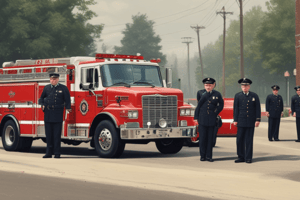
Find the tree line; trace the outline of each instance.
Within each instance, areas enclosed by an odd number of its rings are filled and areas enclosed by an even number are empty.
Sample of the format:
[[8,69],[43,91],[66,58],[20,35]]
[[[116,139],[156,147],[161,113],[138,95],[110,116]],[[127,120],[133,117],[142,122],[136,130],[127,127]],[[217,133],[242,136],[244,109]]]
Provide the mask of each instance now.
[[[295,46],[295,1],[291,0],[271,0],[266,3],[267,11],[263,12],[261,6],[254,7],[249,11],[244,14],[244,64],[245,76],[253,81],[252,89],[264,98],[271,92],[271,86],[275,84],[280,85],[282,95],[286,102],[286,80],[284,77],[284,72],[289,70],[291,85],[293,86],[295,82],[295,78],[292,74],[296,65]],[[241,91],[237,82],[240,77],[240,54],[239,19],[232,21],[227,29],[226,38],[225,74],[226,90],[226,97],[233,97],[236,92]],[[204,76],[214,77],[218,81],[217,90],[222,91],[222,59],[223,36],[221,34],[218,40],[205,46],[202,51],[204,67]],[[198,58],[196,73],[197,85],[200,89],[203,85],[200,79],[200,63]],[[290,88],[290,93],[293,92],[293,87]]]

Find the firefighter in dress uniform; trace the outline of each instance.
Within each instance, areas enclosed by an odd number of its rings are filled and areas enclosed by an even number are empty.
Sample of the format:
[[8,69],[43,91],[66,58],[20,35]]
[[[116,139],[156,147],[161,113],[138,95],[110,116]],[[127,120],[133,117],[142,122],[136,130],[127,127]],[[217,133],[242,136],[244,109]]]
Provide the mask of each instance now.
[[196,108],[195,113],[194,119],[197,119],[198,121],[199,140],[200,158],[201,161],[206,161],[213,162],[212,155],[213,141],[213,137],[216,124],[216,120],[218,115],[223,109],[224,103],[223,99],[221,95],[218,91],[212,90],[215,86],[215,80],[212,78],[206,78],[202,81],[206,90],[199,90],[197,94],[198,103]]
[[65,85],[59,84],[59,74],[55,73],[50,73],[50,83],[44,87],[43,91],[39,100],[39,104],[40,104],[44,113],[44,118],[46,138],[47,144],[46,153],[42,158],[51,158],[54,153],[54,158],[60,158],[60,153],[61,137],[63,117],[64,107],[70,112],[71,110],[70,94],[68,89]]
[[297,86],[293,89],[295,89],[297,94],[292,97],[291,102],[291,110],[294,118],[295,116],[296,118],[296,122],[297,134],[297,138],[296,142],[300,142],[300,86]]
[[269,141],[279,141],[279,137],[278,139],[279,133],[280,122],[282,115],[283,117],[283,100],[281,95],[278,95],[278,90],[281,88],[277,85],[274,85],[271,87],[273,91],[273,94],[268,95],[266,99],[266,105],[265,103],[266,108],[266,112],[268,119],[268,137]]
[[234,125],[238,127],[237,136],[237,151],[238,159],[234,161],[237,163],[244,162],[248,163],[252,163],[253,149],[253,145],[254,129],[259,126],[261,119],[261,114],[260,103],[258,95],[254,92],[250,92],[250,86],[252,82],[250,79],[244,78],[237,81],[241,86],[242,92],[236,93],[234,100]]

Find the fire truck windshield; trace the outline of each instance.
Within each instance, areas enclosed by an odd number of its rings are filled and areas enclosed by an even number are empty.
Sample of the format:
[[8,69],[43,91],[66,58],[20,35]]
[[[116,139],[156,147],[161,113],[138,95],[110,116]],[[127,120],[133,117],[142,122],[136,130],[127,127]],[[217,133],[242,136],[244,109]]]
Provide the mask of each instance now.
[[155,86],[162,87],[161,75],[160,74],[159,67],[157,66],[143,65],[121,64],[107,64],[102,66],[101,67],[101,73],[102,83],[104,87],[114,86],[117,85],[122,85],[119,83],[124,83],[124,85],[141,86],[146,86],[146,85],[154,87]]

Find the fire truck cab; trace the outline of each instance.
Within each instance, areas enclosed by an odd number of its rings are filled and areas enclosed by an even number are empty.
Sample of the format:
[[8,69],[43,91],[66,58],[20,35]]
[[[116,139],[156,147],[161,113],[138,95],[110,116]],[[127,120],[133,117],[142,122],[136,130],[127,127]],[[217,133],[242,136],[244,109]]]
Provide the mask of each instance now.
[[[158,63],[159,59],[145,61],[142,56],[103,54],[96,54],[96,57],[78,57],[32,60],[18,60],[14,62],[5,62],[0,70],[0,132],[4,149],[8,151],[28,151],[31,147],[33,140],[38,139],[45,141],[44,115],[38,101],[45,85],[49,84],[49,72],[55,72],[60,74],[59,83],[67,86],[71,96],[71,113],[65,111],[61,139],[65,144],[78,145],[83,142],[90,142],[91,146],[95,148],[99,156],[109,158],[122,156],[126,143],[146,144],[154,141],[158,150],[162,153],[167,154],[177,153],[181,150],[184,139],[196,136],[196,124],[193,118],[195,108],[183,102],[183,93],[180,89],[167,88],[166,85],[172,83],[168,78],[171,74],[167,74],[167,84],[162,78]],[[170,69],[166,70],[170,73]]]

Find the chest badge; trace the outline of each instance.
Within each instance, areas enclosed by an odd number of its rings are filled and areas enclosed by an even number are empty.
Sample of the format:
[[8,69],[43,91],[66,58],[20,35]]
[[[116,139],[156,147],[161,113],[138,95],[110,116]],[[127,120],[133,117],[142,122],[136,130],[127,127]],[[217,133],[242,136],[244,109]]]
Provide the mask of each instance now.
[[213,96],[212,99],[215,99],[215,96]]
[[255,98],[253,97],[252,101],[255,101]]
[[83,99],[80,104],[80,113],[81,111],[82,115],[86,115],[88,111],[88,105],[87,101],[86,101]]
[[62,90],[59,90],[58,93],[62,93]]

